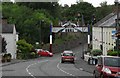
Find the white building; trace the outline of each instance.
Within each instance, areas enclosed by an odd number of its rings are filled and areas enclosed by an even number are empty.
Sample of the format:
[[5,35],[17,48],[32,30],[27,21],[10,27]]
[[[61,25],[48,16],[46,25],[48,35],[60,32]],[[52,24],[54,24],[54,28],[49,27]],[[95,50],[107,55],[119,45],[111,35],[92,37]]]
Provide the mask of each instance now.
[[93,28],[91,29],[93,30],[92,33],[92,42],[93,46],[92,49],[101,49],[102,47],[103,51],[103,55],[107,55],[107,50],[112,49],[116,46],[116,45],[115,41],[116,43],[115,37],[112,36],[113,32],[116,31],[115,25],[116,25],[115,19],[117,18],[116,14],[112,13],[110,14],[95,24]]
[[15,25],[13,24],[8,24],[6,19],[3,19],[2,22],[2,34],[1,34],[3,39],[4,37],[6,42],[7,43],[6,48],[7,53],[11,53],[12,55],[12,59],[16,59],[16,53],[17,49],[16,42],[18,39],[18,35],[16,31]]

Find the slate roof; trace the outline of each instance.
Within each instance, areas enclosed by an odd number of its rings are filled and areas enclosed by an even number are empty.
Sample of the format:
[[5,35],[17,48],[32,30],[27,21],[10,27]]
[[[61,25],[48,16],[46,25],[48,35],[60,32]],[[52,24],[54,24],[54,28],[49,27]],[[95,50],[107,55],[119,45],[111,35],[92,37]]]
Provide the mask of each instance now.
[[2,33],[13,33],[14,25],[15,24],[6,24],[4,25],[3,23],[2,28]]
[[[111,13],[105,17],[95,24],[95,26],[106,26],[110,27],[111,26],[115,27],[116,24],[115,19],[117,19],[117,15],[115,13]],[[119,16],[120,18],[120,13]]]

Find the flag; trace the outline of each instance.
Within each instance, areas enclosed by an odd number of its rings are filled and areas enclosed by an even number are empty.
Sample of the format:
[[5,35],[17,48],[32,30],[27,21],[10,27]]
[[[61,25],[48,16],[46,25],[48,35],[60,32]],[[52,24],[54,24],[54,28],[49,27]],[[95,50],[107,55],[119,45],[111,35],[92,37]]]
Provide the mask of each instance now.
[[52,35],[52,22],[50,25],[50,35]]

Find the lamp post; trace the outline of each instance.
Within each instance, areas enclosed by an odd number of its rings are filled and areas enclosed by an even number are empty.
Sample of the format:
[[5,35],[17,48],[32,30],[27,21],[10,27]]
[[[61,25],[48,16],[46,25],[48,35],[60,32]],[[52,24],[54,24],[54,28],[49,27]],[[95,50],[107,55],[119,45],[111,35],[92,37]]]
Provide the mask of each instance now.
[[42,43],[42,36],[43,38],[42,33],[42,26],[43,24],[41,23],[44,23],[44,20],[41,20],[40,23],[40,46],[42,49],[42,45],[43,41]]
[[[117,17],[116,22],[116,30],[118,34],[119,28],[119,2],[120,1],[116,0],[114,2],[116,6],[116,13]],[[116,44],[116,48],[119,53],[119,47],[118,49],[119,45],[119,38],[117,36]],[[118,54],[117,54],[118,56],[120,55]]]
[[77,22],[78,20],[77,25],[80,26],[79,20],[80,14],[80,13],[77,14],[78,19]]
[[83,41],[84,39],[85,40],[84,36],[85,38],[84,33],[83,27],[84,23],[84,17],[82,13],[82,21],[81,19],[82,23],[81,22],[82,26],[82,38],[83,38],[82,42],[83,42],[82,51],[82,59],[84,59],[84,41]]

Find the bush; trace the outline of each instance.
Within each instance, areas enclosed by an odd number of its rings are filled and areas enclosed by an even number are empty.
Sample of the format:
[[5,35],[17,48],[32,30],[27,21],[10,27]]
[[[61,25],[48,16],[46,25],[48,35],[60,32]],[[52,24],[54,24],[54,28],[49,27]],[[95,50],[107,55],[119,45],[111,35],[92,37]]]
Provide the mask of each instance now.
[[11,61],[11,57],[12,57],[11,53],[6,54],[2,55],[2,60],[3,64],[5,62],[10,62]]
[[119,54],[120,56],[120,51],[110,51],[112,52],[108,52],[107,55],[113,56],[117,56]]
[[11,53],[8,53],[7,56],[7,62],[10,62],[11,61],[11,57],[12,57]]
[[91,51],[91,53],[93,56],[102,55],[102,50],[98,49],[95,49]]
[[106,52],[108,53],[113,51],[113,49],[110,49]]
[[30,55],[31,58],[35,58],[35,52],[31,52]]
[[2,57],[2,58],[1,62],[4,63],[5,62],[5,58],[3,54]]
[[33,46],[25,41],[26,40],[20,40],[17,42],[18,48],[17,46],[18,52],[18,53],[22,53],[21,54],[22,59],[28,59],[30,54],[31,49],[32,51]]

